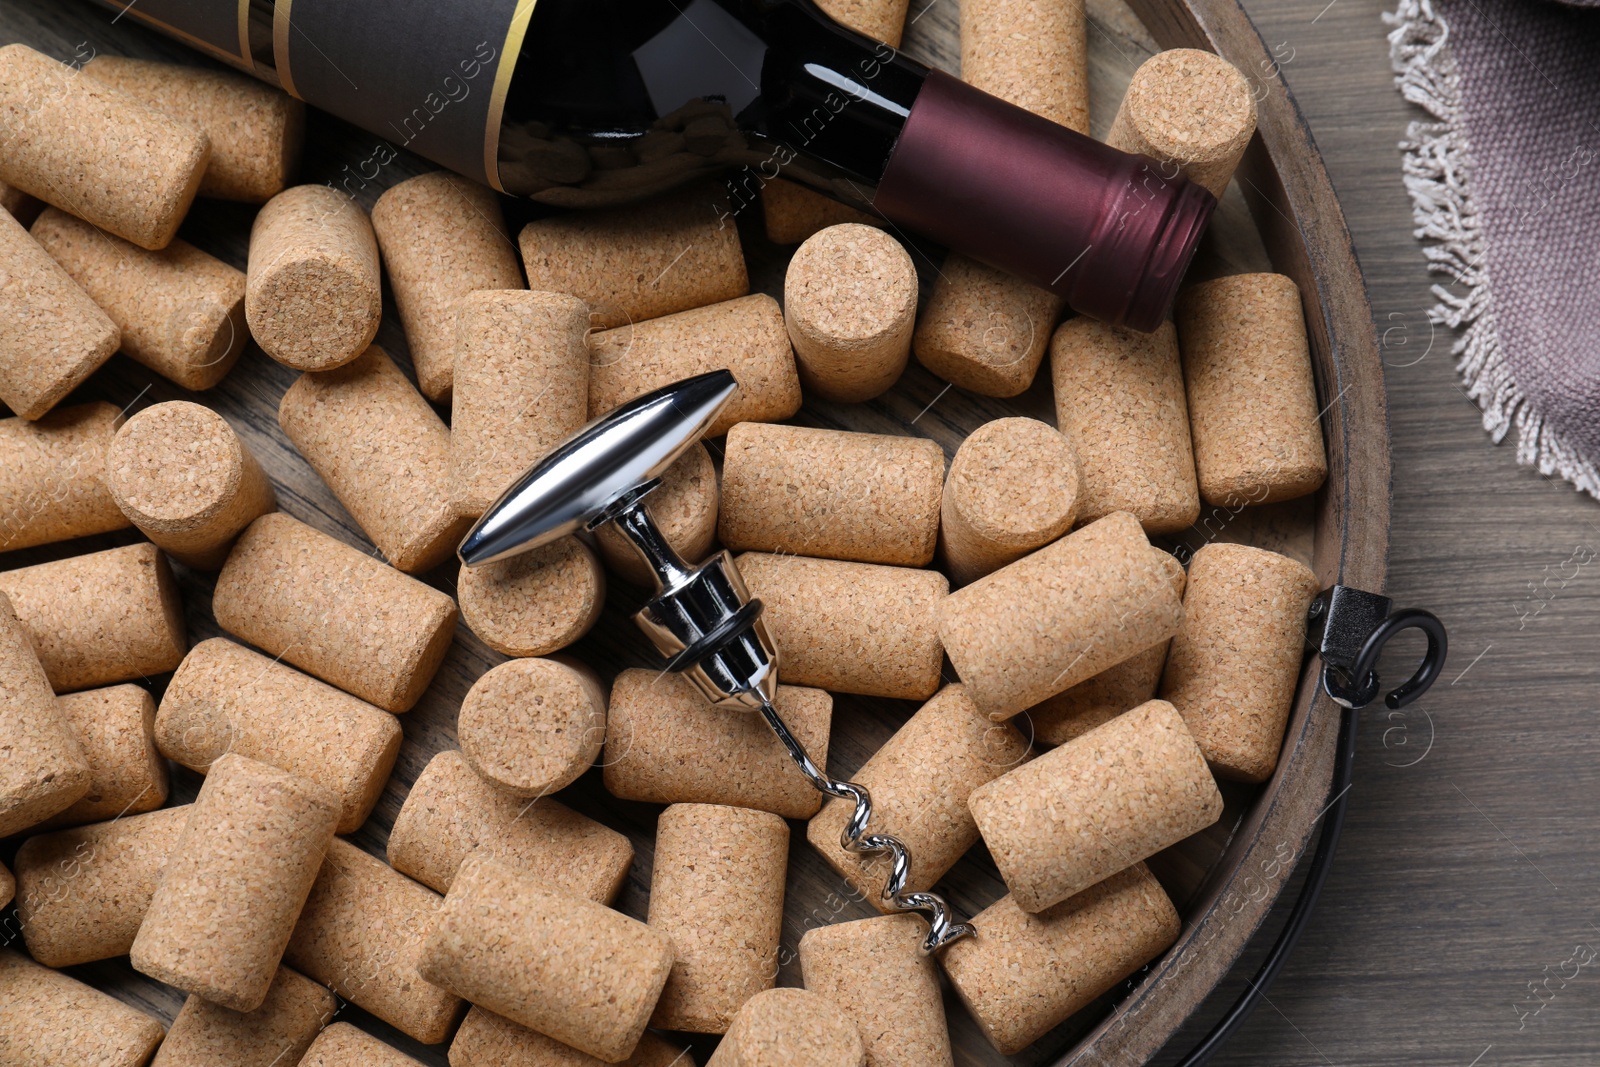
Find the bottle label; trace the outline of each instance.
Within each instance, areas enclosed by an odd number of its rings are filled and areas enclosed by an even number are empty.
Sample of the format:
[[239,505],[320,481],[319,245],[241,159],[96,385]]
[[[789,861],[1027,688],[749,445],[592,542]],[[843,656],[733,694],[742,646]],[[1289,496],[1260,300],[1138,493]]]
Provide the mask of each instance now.
[[118,13],[117,17],[130,16],[233,66],[251,70],[249,55],[248,19],[251,0],[103,0]]

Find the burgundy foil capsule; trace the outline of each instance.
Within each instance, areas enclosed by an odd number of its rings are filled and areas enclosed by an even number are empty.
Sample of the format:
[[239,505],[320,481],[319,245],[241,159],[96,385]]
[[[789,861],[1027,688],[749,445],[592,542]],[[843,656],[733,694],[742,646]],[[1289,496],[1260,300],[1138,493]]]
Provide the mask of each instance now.
[[878,187],[874,203],[883,214],[950,247],[1057,293],[1077,312],[1146,332],[1156,329],[1167,316],[1183,276],[1217,201],[1207,190],[1178,176],[1167,177],[1156,161],[1119,151],[997,98],[935,70],[919,92]]

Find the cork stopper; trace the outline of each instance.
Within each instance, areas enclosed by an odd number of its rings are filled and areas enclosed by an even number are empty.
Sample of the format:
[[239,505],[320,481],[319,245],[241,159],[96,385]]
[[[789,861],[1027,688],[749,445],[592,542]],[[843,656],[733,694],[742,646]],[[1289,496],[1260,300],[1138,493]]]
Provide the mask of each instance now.
[[145,678],[174,670],[188,648],[183,613],[172,571],[157,546],[142,543],[0,573],[0,592],[9,598],[53,689],[59,693]]
[[66,967],[128,954],[169,859],[188,821],[190,804],[27,838],[16,855],[17,911],[25,943],[33,958],[50,967]]
[[224,638],[213,638],[196,645],[180,664],[166,688],[152,729],[162,755],[203,774],[225,753],[232,752],[320,784],[338,798],[340,811],[337,833],[352,833],[364,823],[388,780],[403,737],[394,716],[276,661]]
[[606,735],[606,702],[604,689],[590,670],[575,660],[527,658],[500,664],[482,675],[468,691],[458,714],[457,732],[464,759],[486,780],[517,797],[534,798],[555,792],[574,782],[598,757]]
[[0,949],[0,1044],[9,1059],[18,1064],[93,1064],[97,1067],[143,1067],[164,1037],[164,1027],[156,1020],[85,983],[37,964],[13,949]]
[[1160,173],[1169,178],[1180,173],[1220,199],[1257,126],[1255,96],[1246,77],[1230,63],[1214,53],[1182,47],[1161,52],[1146,60],[1134,74],[1105,140],[1110,146],[1152,158],[1163,164]]
[[461,567],[456,585],[462,615],[470,629],[488,646],[508,656],[543,656],[568,646],[589,631],[598,619],[605,601],[605,572],[589,548],[574,537],[565,537],[528,552],[479,567]]
[[515,247],[507,233],[500,201],[490,189],[443,170],[409,178],[385,191],[373,206],[371,219],[400,316],[421,391],[432,401],[450,400],[456,351],[455,317],[457,300],[475,290],[516,290],[524,285]]
[[948,598],[948,581],[942,574],[929,570],[747,552],[735,561],[752,595],[764,603],[763,620],[782,657],[784,677],[792,683],[841,692],[906,699],[926,699],[940,687],[943,654],[938,623],[940,604]]
[[16,886],[14,876],[0,863],[0,908],[4,907],[10,903],[13,898]]
[[1181,927],[1179,916],[1158,882],[1140,862],[1044,912],[1032,915],[1007,895],[971,919],[978,935],[952,944],[940,960],[955,991],[996,1049],[1003,1055],[1015,1055],[1143,966],[1177,940]]
[[251,1013],[234,1012],[193,996],[187,998],[150,1067],[213,1067],[219,1063],[244,1067],[273,1067],[278,1064],[297,1063],[323,1026],[331,1019],[338,1007],[334,993],[288,968],[280,967],[261,1006]]
[[[618,674],[611,690],[606,754],[603,760],[605,788],[615,797],[643,802],[719,804],[758,809],[789,818],[810,818],[821,806],[821,797],[759,715],[736,714],[710,704],[684,675],[654,670],[628,669]],[[826,768],[833,700],[825,690],[779,685],[774,703],[787,726],[819,768]]]
[[476,1004],[607,1062],[621,1061],[634,1052],[664,986],[675,955],[667,935],[606,907],[555,891],[538,879],[520,877],[493,861],[470,857],[459,872],[423,950],[420,972],[424,980],[453,991]]
[[1180,295],[1176,310],[1200,495],[1209,503],[1234,508],[1295,498],[1315,491],[1325,482],[1328,469],[1300,292],[1293,279],[1277,274],[1243,274],[1199,284]]
[[[450,1047],[449,1056],[451,1067],[601,1067],[605,1062],[476,1006],[469,1010]],[[622,1062],[622,1067],[684,1067],[691,1062],[685,1050],[647,1030],[631,1055]]]
[[[907,890],[928,891],[978,841],[979,833],[967,805],[968,794],[1006,773],[1029,759],[1029,743],[1012,724],[994,724],[981,713],[960,685],[949,685],[921,707],[850,779],[868,790],[873,800],[872,831],[897,835],[915,857]],[[895,910],[881,898],[889,868],[884,858],[846,852],[839,842],[854,805],[832,798],[807,826],[807,840],[867,901],[885,912]]]
[[441,893],[448,892],[463,861],[476,851],[513,872],[541,879],[564,894],[608,905],[616,896],[630,871],[634,850],[627,837],[546,797],[530,803],[490,785],[474,772],[458,750],[437,752],[414,782],[388,837],[388,858],[395,868]]
[[321,1031],[299,1063],[300,1067],[422,1067],[421,1063],[347,1023],[335,1022]]
[[257,214],[250,235],[245,310],[251,334],[259,346],[275,360],[296,370],[311,371],[330,370],[356,359],[373,342],[381,317],[379,252],[370,221],[359,205],[329,185],[300,185],[276,194]]
[[1183,380],[1174,326],[1167,322],[1148,335],[1079,316],[1060,325],[1051,342],[1052,370],[1058,428],[1072,443],[1081,463],[1079,522],[1090,522],[1119,510],[1133,514],[1151,535],[1183,531],[1198,518],[1200,506]]
[[422,980],[416,968],[424,940],[443,898],[343,839],[334,837],[284,953],[285,962],[418,1041],[430,1045],[444,1041],[465,1007],[459,998]]
[[261,204],[287,186],[298,166],[304,134],[304,104],[281,91],[235,73],[99,54],[83,67],[83,72],[136,102],[204,132],[212,151],[199,185],[199,196]]
[[1274,771],[1303,661],[1307,610],[1321,587],[1316,575],[1305,565],[1286,556],[1249,546],[1215,543],[1202,547],[1191,562],[1183,626],[1174,638],[1161,683],[1162,696],[1179,709],[1212,769],[1219,777],[1250,782],[1264,782]]
[[589,339],[590,360],[589,415],[592,419],[646,393],[688,377],[724,368],[733,373],[740,387],[707,430],[707,436],[718,437],[739,421],[772,422],[792,417],[801,407],[801,389],[793,352],[778,302],[766,294],[753,295],[592,334]]
[[210,145],[205,133],[141,105],[135,99],[19,43],[0,48],[0,125],[11,133],[0,166],[0,180],[145,249],[160,249],[169,244],[191,205],[210,158]]
[[107,455],[107,479],[112,495],[129,520],[176,559],[194,568],[211,570],[220,568],[238,534],[258,517],[276,509],[276,494],[261,466],[226,420],[208,407],[185,401],[170,401],[138,412],[117,432]]
[[530,466],[586,422],[590,366],[585,341],[590,310],[579,300],[556,292],[502,290],[471,293],[458,301],[451,439],[453,494],[458,512],[475,517],[483,513]]
[[567,213],[529,223],[518,236],[529,288],[572,295],[587,304],[593,318],[585,324],[604,330],[741,297],[750,290],[737,228],[723,219],[723,197],[710,185],[695,185],[642,203],[620,208]]
[[865,1067],[867,1055],[856,1024],[832,1001],[816,993],[799,988],[778,988],[756,995],[746,1002],[706,1067]]
[[952,594],[940,607],[939,633],[971,700],[997,721],[1011,716],[1173,635],[1181,623],[1184,613],[1167,569],[1131,514],[1114,512]]
[[840,1007],[859,1029],[871,1067],[954,1067],[936,960],[920,951],[926,928],[915,915],[899,914],[816,927],[806,931],[799,944],[799,956],[806,989],[819,994]]
[[[719,491],[717,477],[709,452],[702,443],[697,442],[663,473],[660,487],[651,492],[647,501],[648,510],[667,543],[685,560],[698,563],[709,555],[715,541],[719,504]],[[635,548],[610,522],[594,530],[596,542],[607,565],[627,581],[648,588],[653,588],[653,573]]]
[[908,359],[918,297],[917,275],[910,257],[897,240],[877,227],[845,222],[827,228],[806,239],[789,262],[784,283],[785,320],[804,389],[828,401],[846,403],[866,401],[888,390],[902,374]]
[[167,799],[169,784],[167,765],[157,748],[153,734],[156,705],[149,693],[138,685],[126,684],[102,689],[64,695],[56,699],[57,711],[78,742],[89,766],[89,789],[79,800],[41,824],[41,828],[55,829],[148,812],[161,807]]
[[842,203],[799,183],[777,178],[762,184],[760,194],[765,232],[769,240],[776,244],[798,244],[827,227],[847,223],[874,226],[883,225],[880,218]]
[[967,584],[1056,539],[1070,529],[1077,513],[1079,481],[1077,456],[1069,441],[1055,429],[1034,419],[1015,417],[990,421],[968,435],[952,458],[941,501],[941,548],[954,584]]
[[900,45],[909,0],[827,0],[818,5],[835,21],[863,35],[895,47]]
[[1017,906],[1028,912],[1040,912],[1217,821],[1224,802],[1200,750],[1175,708],[1165,701],[1152,700],[972,791],[968,806]]
[[116,504],[105,483],[105,457],[122,417],[118,409],[110,403],[96,402],[55,409],[35,422],[18,417],[0,419],[0,553],[124,528],[131,525]]
[[[0,401],[23,419],[38,420],[109,359],[120,345],[120,332],[114,323],[9,213],[0,213],[0,289],[28,296],[0,302]],[[0,49],[0,70],[4,69],[3,54],[16,46]],[[0,89],[0,116],[7,108]]]
[[1089,134],[1089,95],[1085,5],[1082,0],[967,0],[960,10],[961,77],[969,84],[1077,132]]
[[452,501],[450,429],[381,347],[374,345],[354,361],[334,370],[303,374],[282,397],[277,414],[280,427],[392,565],[408,573],[426,572],[446,560],[467,530],[470,520],[457,514]]
[[121,352],[186,389],[203,390],[215,386],[235,365],[249,336],[244,315],[246,274],[178,238],[159,251],[148,251],[51,207],[32,224],[31,234],[111,319],[121,332]]
[[1060,297],[995,268],[953,252],[946,257],[913,333],[913,347],[917,360],[932,373],[965,390],[995,397],[1013,397],[1025,391],[1034,380],[1065,302]]
[[230,753],[216,762],[207,775],[129,952],[133,967],[145,974],[234,1011],[254,1011],[263,1002],[296,921],[331,842],[339,810],[333,797],[319,786],[260,763]]
[[71,721],[64,715],[52,693],[46,674],[30,643],[30,635],[5,595],[0,593],[0,690],[8,698],[0,704],[0,750],[7,754],[0,766],[0,838],[24,830],[62,811],[85,796],[92,784],[92,771]]

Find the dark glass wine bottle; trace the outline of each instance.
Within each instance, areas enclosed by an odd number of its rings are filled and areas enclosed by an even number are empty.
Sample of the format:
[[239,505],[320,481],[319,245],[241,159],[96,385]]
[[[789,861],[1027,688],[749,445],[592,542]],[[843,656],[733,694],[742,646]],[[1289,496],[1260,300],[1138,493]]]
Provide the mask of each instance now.
[[749,209],[765,184],[780,177],[798,181],[1056,292],[1078,311],[1147,331],[1160,324],[1216,201],[1165,164],[1120,152],[966,85],[836,24],[810,0],[223,0],[105,0],[376,134],[371,178],[401,146],[507,192],[565,208],[597,207],[636,200],[706,174],[727,173],[730,214]]

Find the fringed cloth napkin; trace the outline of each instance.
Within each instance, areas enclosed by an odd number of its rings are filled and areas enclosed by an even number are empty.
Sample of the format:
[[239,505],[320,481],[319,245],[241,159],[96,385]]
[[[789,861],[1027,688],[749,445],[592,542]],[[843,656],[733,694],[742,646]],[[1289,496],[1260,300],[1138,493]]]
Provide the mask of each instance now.
[[1518,462],[1564,478],[1600,498],[1600,11],[1537,0],[1402,0],[1394,15],[1385,15],[1399,89],[1436,120],[1412,122],[1400,146],[1419,239],[1425,240],[1430,269],[1448,278],[1434,288],[1433,321],[1459,329],[1454,349],[1467,391],[1482,410],[1484,426],[1497,444],[1515,426]]

